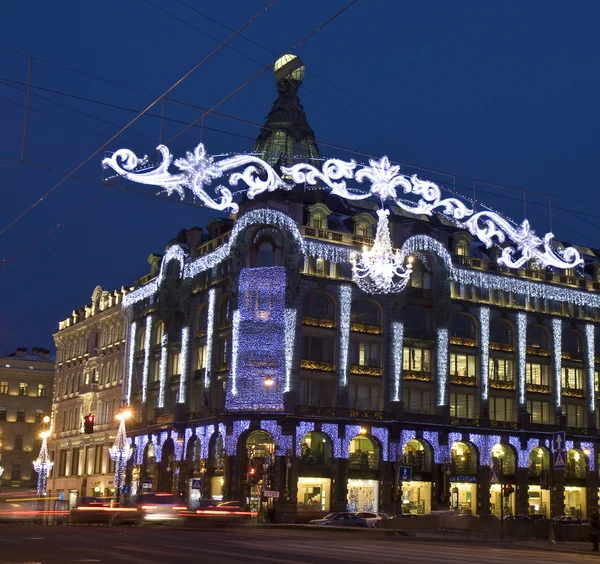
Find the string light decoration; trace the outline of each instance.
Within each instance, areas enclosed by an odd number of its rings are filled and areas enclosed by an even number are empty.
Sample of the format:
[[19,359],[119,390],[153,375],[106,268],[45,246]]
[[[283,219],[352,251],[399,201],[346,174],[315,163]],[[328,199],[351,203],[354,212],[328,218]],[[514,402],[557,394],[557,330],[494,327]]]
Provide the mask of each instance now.
[[115,463],[114,480],[114,487],[118,496],[124,484],[126,464],[133,454],[133,449],[131,445],[131,441],[126,438],[126,426],[125,422],[131,415],[131,411],[127,410],[115,416],[120,422],[116,437],[113,446],[109,448],[109,454],[111,458]]
[[178,397],[178,403],[184,403],[186,399],[187,380],[186,378],[188,370],[187,366],[188,362],[189,348],[189,340],[190,330],[189,326],[183,326],[181,334],[181,351],[179,369],[180,373],[180,377]]
[[553,350],[554,382],[555,387],[554,391],[555,395],[555,406],[560,409],[561,406],[562,384],[561,379],[562,357],[562,320],[558,318],[552,318]]
[[414,235],[407,239],[402,246],[400,251],[400,255],[402,262],[407,261],[410,256],[416,256],[425,253],[435,254],[441,259],[447,271],[450,272],[453,270],[452,258],[450,254],[443,244],[429,236],[425,235]]
[[165,392],[167,375],[168,359],[168,335],[165,331],[161,338],[161,350],[159,364],[159,383],[158,402],[157,404],[159,408],[163,408],[165,400]]
[[141,387],[141,402],[145,403],[147,399],[147,392],[149,369],[151,358],[151,340],[153,324],[153,316],[149,314],[146,318],[144,341],[144,356]]
[[166,431],[162,431],[158,437],[155,435],[152,436],[152,440],[155,445],[155,458],[156,462],[161,462],[162,458],[162,453],[165,442],[170,434]]
[[373,245],[369,248],[365,246],[361,254],[351,253],[351,261],[354,281],[363,291],[373,294],[384,294],[401,292],[407,285],[412,271],[411,256],[405,264],[402,259],[401,252],[393,249],[388,220],[389,210],[381,209],[377,211],[378,219],[376,234]]
[[519,406],[524,407],[526,403],[526,350],[527,328],[527,314],[524,312],[517,312],[517,351],[518,383],[518,388]]
[[286,272],[285,267],[246,268],[241,270],[239,278],[239,315],[238,344],[236,355],[232,362],[236,367],[235,389],[229,382],[226,397],[225,409],[230,411],[249,410],[283,410],[283,394],[286,365],[285,326],[285,306]]
[[213,341],[214,325],[216,294],[215,288],[210,288],[208,295],[207,320],[206,339],[206,365],[204,373],[204,390],[209,390],[210,386],[212,367],[212,359]]
[[345,388],[347,384],[348,356],[350,336],[350,323],[352,299],[352,286],[343,284],[339,286],[340,298],[340,328],[339,337],[340,353],[339,351],[340,364],[339,371],[340,385]]
[[161,260],[160,270],[156,282],[159,287],[166,279],[168,264],[173,260],[177,261],[179,264],[178,278],[182,278],[185,270],[185,265],[189,257],[189,253],[180,245],[173,245],[167,249]]
[[448,329],[444,327],[438,327],[437,332],[437,393],[438,391],[437,406],[445,406],[447,402],[447,393],[446,386],[448,378]]
[[595,386],[594,378],[595,376],[595,329],[593,324],[589,323],[585,325],[586,345],[586,352],[588,384],[587,388],[589,412],[593,415],[596,409]]
[[134,462],[137,465],[142,465],[146,446],[149,441],[148,435],[142,435],[135,437],[134,442],[136,446],[135,450],[136,456]]
[[416,439],[416,430],[402,429],[400,436],[400,442],[398,445],[398,450],[397,455],[402,458],[404,456],[404,452],[409,441]]
[[275,444],[275,456],[285,456],[287,452],[292,449],[292,436],[282,434],[282,430],[277,421],[271,420],[261,421],[261,429],[270,433]]
[[296,324],[297,314],[296,309],[290,308],[286,308],[285,313],[285,376],[286,374],[284,392],[288,392],[291,391],[291,380],[293,361],[295,338],[296,340]]
[[387,428],[383,427],[373,427],[371,430],[371,434],[374,438],[378,440],[381,448],[381,456],[383,461],[386,462],[390,460],[389,455],[389,432]]
[[304,437],[309,433],[313,432],[315,428],[314,422],[300,421],[297,426],[295,432],[296,445],[295,450],[296,456],[299,457],[301,456],[301,448]]
[[477,447],[480,456],[479,461],[480,465],[485,466],[489,465],[493,449],[501,440],[499,435],[469,434],[469,440],[473,445]]
[[481,306],[479,311],[480,329],[481,333],[480,337],[481,365],[481,396],[484,401],[488,399],[489,385],[489,345],[490,315],[490,309],[486,306]]
[[184,443],[183,447],[182,460],[185,460],[187,457],[187,451],[190,439],[194,434],[195,430],[192,428],[186,428],[184,431]]
[[394,384],[392,401],[396,402],[401,401],[402,397],[401,395],[402,389],[401,383],[402,379],[403,359],[403,331],[404,327],[402,321],[392,321],[392,344],[393,366],[393,380]]
[[344,439],[341,457],[347,459],[349,458],[349,449],[351,441],[357,436],[361,434],[361,425],[345,425],[344,434]]
[[439,435],[438,431],[423,431],[423,438],[432,448],[434,456],[434,462],[437,464],[441,464],[448,460],[450,455],[449,446],[447,445],[439,445]]
[[232,317],[232,355],[230,373],[232,395],[237,395],[238,392],[237,387],[237,374],[238,360],[239,340],[239,336],[240,314],[239,310],[234,310]]
[[128,369],[126,393],[127,393],[126,400],[127,405],[130,405],[131,401],[131,393],[132,389],[133,375],[135,367],[135,350],[136,340],[137,322],[133,321],[130,325],[129,333],[128,362]]
[[232,426],[232,435],[226,435],[224,429],[219,432],[224,438],[224,445],[225,451],[228,456],[233,456],[237,453],[237,448],[240,436],[250,428],[250,420],[234,420]]
[[52,468],[54,463],[50,460],[48,451],[47,440],[52,431],[48,430],[39,434],[42,439],[39,455],[33,463],[33,467],[37,474],[37,496],[46,496],[47,477],[49,472]]
[[529,457],[531,452],[534,448],[538,446],[539,440],[537,439],[527,439],[527,446],[525,450],[521,450],[521,441],[520,437],[516,436],[510,436],[508,440],[509,444],[513,446],[517,453],[517,462],[519,468],[529,468]]
[[338,424],[332,423],[323,423],[321,427],[323,433],[329,437],[332,443],[334,456],[336,458],[345,458],[342,454],[342,439],[339,437]]
[[590,453],[586,455],[588,464],[588,468],[590,472],[595,472],[596,470],[595,444],[592,442],[585,442],[583,441],[579,444],[583,452],[587,451]]

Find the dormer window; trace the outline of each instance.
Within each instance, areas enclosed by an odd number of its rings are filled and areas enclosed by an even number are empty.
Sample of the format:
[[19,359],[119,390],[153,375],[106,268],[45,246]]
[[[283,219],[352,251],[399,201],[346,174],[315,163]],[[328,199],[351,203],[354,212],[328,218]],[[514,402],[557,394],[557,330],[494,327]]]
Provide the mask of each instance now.
[[311,227],[318,229],[323,229],[323,219],[322,215],[318,214],[316,214],[312,216],[311,221]]
[[457,255],[461,256],[466,257],[469,255],[468,249],[468,245],[466,241],[461,239],[457,241],[456,250]]

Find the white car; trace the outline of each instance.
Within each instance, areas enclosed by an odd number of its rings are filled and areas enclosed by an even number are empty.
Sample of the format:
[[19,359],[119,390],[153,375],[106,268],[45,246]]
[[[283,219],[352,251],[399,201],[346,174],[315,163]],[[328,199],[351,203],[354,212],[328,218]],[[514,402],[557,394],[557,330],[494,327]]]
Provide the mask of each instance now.
[[379,521],[384,519],[388,519],[388,516],[382,513],[368,512],[359,512],[355,515],[366,520],[368,528],[374,528]]

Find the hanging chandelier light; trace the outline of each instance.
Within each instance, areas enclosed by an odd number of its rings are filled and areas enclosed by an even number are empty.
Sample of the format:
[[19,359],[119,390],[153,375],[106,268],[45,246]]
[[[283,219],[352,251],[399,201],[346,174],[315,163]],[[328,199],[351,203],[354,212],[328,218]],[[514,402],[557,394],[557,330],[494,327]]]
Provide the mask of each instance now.
[[408,283],[412,270],[412,256],[405,265],[400,251],[393,249],[388,220],[389,210],[383,209],[377,210],[378,220],[375,239],[371,248],[364,247],[361,253],[352,253],[351,257],[354,280],[361,289],[371,294],[394,293],[402,291]]

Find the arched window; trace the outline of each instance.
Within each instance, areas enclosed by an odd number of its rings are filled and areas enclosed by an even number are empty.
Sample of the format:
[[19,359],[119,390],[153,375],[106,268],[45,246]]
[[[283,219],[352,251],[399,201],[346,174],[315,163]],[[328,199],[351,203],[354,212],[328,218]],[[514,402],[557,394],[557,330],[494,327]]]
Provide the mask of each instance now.
[[309,292],[304,299],[304,316],[322,319],[335,320],[335,304],[332,298],[326,294],[321,292]]
[[452,316],[450,325],[451,331],[451,335],[455,337],[470,339],[476,339],[475,321],[470,316],[460,313]]
[[119,372],[120,370],[119,362],[120,361],[116,360],[114,365],[112,382],[115,383],[120,379],[120,374]]
[[100,384],[105,384],[109,385],[111,381],[112,373],[112,365],[109,361],[106,366],[105,379],[100,381]]
[[331,463],[331,446],[329,441],[326,436],[318,432],[309,432],[303,438],[301,444],[300,464],[304,466],[325,467],[329,467]]
[[349,447],[349,456],[348,469],[377,470],[379,467],[379,446],[374,440],[364,435],[357,435],[351,440]]
[[403,464],[412,467],[414,471],[431,472],[432,464],[432,457],[431,448],[426,444],[418,440],[409,440],[404,448],[403,457]]
[[536,477],[541,476],[542,472],[550,470],[550,459],[548,451],[546,449],[539,447],[534,447],[529,454],[528,471],[528,475],[531,477]]
[[571,354],[571,355],[579,357],[582,353],[582,347],[581,340],[578,334],[574,330],[568,329],[563,331],[562,340],[562,350]]
[[137,336],[137,347],[136,347],[138,352],[144,351],[145,347],[146,330],[145,328],[141,328]]
[[157,325],[155,330],[154,341],[154,345],[160,345],[162,341],[162,337],[164,333],[164,324],[161,320]]
[[513,333],[512,328],[508,322],[503,319],[499,318],[494,318],[490,325],[490,341],[497,343],[510,344],[514,344],[513,337]]
[[496,444],[492,450],[492,457],[498,460],[502,470],[502,475],[512,475],[516,473],[516,469],[515,456],[513,450],[508,446],[500,444]]
[[546,328],[538,324],[529,324],[527,328],[527,345],[533,347],[543,349],[549,349],[549,342],[548,333]]
[[456,254],[460,256],[466,257],[469,256],[469,248],[468,244],[465,240],[461,239],[459,239],[456,244]]
[[414,260],[413,265],[413,270],[410,279],[410,283],[411,287],[416,288],[427,290],[431,290],[431,274],[424,268],[420,262]]
[[259,229],[255,235],[253,240],[253,244],[251,254],[251,267],[264,267],[281,266],[283,263],[283,255],[282,251],[283,243],[283,239],[280,231],[271,227]]
[[103,365],[101,365],[99,372],[99,383],[100,385],[104,384],[105,380],[105,366]]
[[451,453],[453,468],[455,475],[476,474],[477,466],[477,459],[476,454],[470,446],[463,442],[457,442],[452,447]]
[[572,449],[566,452],[566,470],[565,477],[568,478],[582,479],[586,478],[586,456],[577,450]]
[[370,237],[371,235],[371,226],[366,222],[358,222],[355,226],[355,234],[362,237]]
[[231,324],[233,311],[232,312],[232,307],[231,296],[227,296],[222,300],[219,310],[219,326],[222,327],[227,326]]
[[351,322],[354,323],[377,326],[381,326],[381,312],[379,306],[371,300],[365,299],[358,299],[353,301],[351,308]]

